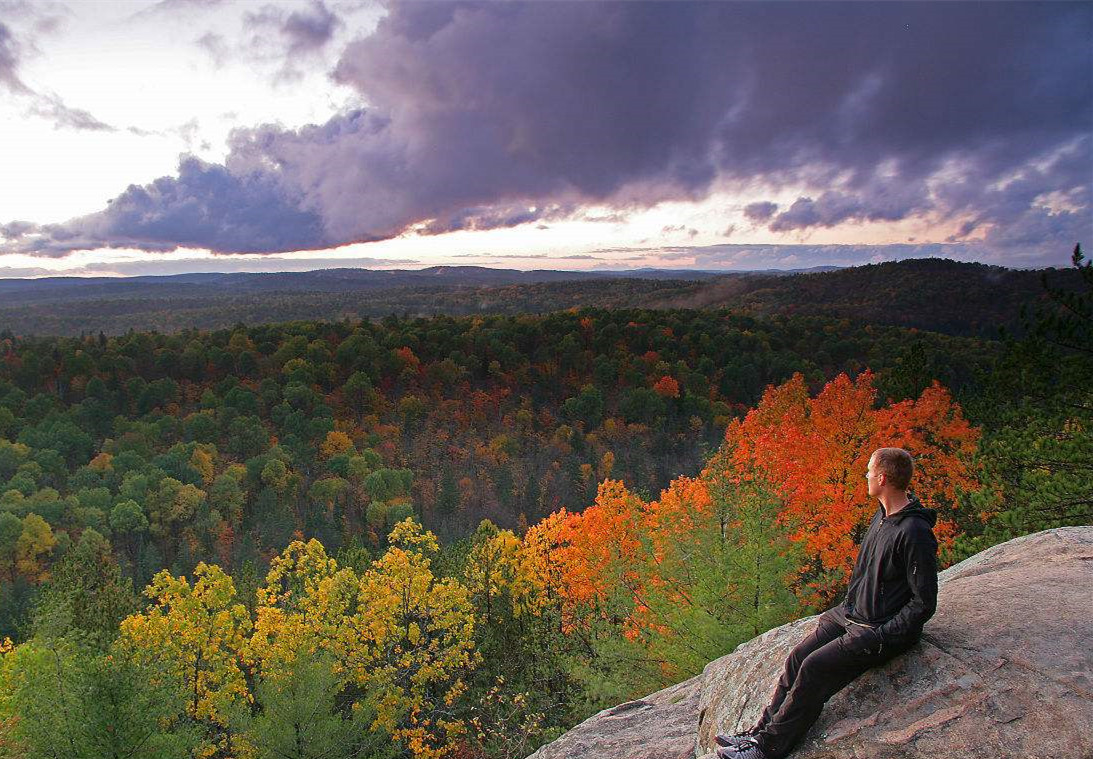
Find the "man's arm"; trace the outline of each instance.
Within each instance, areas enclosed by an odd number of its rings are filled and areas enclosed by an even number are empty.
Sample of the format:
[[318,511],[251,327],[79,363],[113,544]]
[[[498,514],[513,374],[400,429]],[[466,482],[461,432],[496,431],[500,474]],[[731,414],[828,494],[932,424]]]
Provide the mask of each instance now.
[[914,535],[906,547],[906,580],[911,589],[912,597],[893,618],[876,628],[881,641],[904,639],[911,634],[919,631],[936,610],[937,588],[937,543],[931,531],[925,530],[920,534]]

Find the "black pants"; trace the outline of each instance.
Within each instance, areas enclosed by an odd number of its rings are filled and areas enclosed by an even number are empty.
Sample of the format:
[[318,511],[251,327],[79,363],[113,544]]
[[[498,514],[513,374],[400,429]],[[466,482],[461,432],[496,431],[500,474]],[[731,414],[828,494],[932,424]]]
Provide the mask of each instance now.
[[877,635],[869,629],[848,623],[840,607],[823,613],[815,630],[791,651],[771,700],[756,726],[759,746],[770,759],[781,759],[796,745],[818,718],[826,701],[865,671],[887,661],[908,648],[904,645],[891,650],[885,645],[880,645]]

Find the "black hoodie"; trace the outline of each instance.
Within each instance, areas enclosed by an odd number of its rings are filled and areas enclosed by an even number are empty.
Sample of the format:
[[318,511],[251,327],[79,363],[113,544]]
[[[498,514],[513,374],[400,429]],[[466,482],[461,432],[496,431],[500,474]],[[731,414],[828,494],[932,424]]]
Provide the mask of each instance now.
[[883,506],[878,508],[862,541],[843,606],[849,620],[873,627],[886,647],[909,645],[918,639],[925,623],[935,612],[937,593],[937,542],[931,528],[936,524],[936,511],[923,507],[915,495],[910,495],[908,505],[890,517],[886,517]]

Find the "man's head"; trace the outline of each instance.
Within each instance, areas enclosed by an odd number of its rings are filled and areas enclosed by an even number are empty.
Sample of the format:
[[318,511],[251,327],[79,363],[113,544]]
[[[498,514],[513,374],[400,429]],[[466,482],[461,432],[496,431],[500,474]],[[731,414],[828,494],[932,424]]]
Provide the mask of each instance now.
[[912,457],[905,449],[888,447],[878,449],[871,455],[867,469],[868,493],[870,497],[879,497],[885,489],[891,490],[904,491],[908,489],[914,468]]

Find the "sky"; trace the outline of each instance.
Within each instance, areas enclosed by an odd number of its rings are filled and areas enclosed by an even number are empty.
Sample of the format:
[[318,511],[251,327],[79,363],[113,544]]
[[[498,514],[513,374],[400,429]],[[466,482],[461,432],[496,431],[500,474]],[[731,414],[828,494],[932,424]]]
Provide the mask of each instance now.
[[1075,243],[1093,240],[1093,2],[469,2],[373,2],[369,0],[0,0],[0,277],[304,270],[337,266],[404,268],[460,264],[525,269],[789,269],[936,256],[1023,268],[1066,265]]

